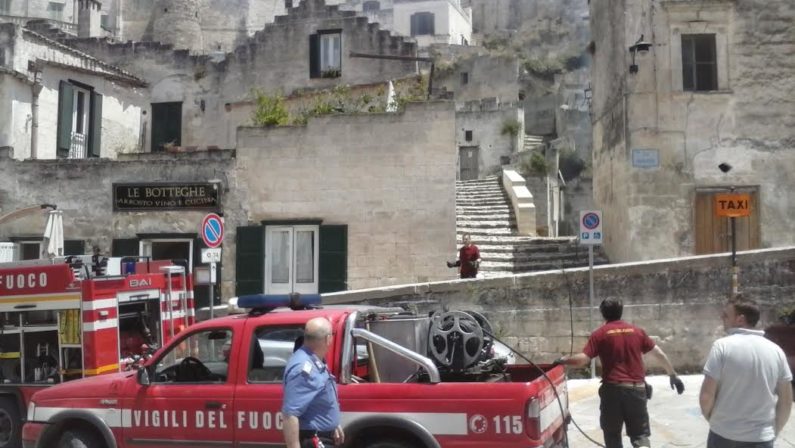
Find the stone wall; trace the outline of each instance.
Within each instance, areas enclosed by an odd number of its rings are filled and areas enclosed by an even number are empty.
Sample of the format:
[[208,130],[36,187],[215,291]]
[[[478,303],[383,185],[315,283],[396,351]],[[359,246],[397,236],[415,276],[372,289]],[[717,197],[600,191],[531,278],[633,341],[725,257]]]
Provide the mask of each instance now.
[[[480,311],[488,317],[499,337],[535,361],[549,361],[563,354],[568,354],[572,348],[571,313],[574,327],[573,349],[576,353],[582,349],[589,334],[588,268],[578,268],[563,272],[555,271],[527,274],[495,279],[464,280],[330,294],[324,297],[324,304],[348,303],[391,304],[404,305],[422,312],[440,308]],[[719,313],[730,292],[730,258],[725,254],[629,264],[603,265],[594,268],[595,298],[593,312],[593,326],[599,325],[602,321],[598,311],[598,303],[605,298],[618,298],[624,302],[624,319],[640,326],[660,345],[680,372],[699,372],[712,342],[724,335]],[[790,307],[795,297],[795,247],[741,253],[738,257],[741,289],[746,296],[759,302],[763,311],[762,328],[776,321],[779,312]]]
[[453,274],[445,265],[446,256],[455,250],[455,179],[456,153],[454,141],[455,117],[452,103],[441,102],[424,105],[410,104],[403,115],[385,114],[315,118],[304,128],[241,128],[238,133],[238,165],[236,177],[241,195],[259,198],[244,205],[249,222],[257,223],[264,220],[322,219],[323,224],[344,224],[348,226],[348,283],[350,288],[362,288],[393,284],[450,278]]
[[[795,99],[780,93],[795,90],[795,37],[786,24],[795,20],[795,4],[789,1],[742,0],[735,2],[673,2],[651,7],[644,1],[628,0],[623,3],[604,0],[591,2],[596,52],[593,72],[594,90],[594,183],[596,204],[605,214],[606,249],[612,260],[625,261],[694,254],[697,247],[695,220],[697,191],[727,189],[731,186],[756,188],[760,203],[752,205],[757,212],[761,247],[773,247],[795,243],[793,198],[795,155],[792,149],[795,138]],[[683,91],[681,35],[696,33],[714,34],[716,46],[717,89],[700,92]],[[629,74],[630,55],[625,49],[640,36],[639,28],[655,38],[651,52],[637,56],[638,74]],[[632,166],[633,149],[652,149],[659,154],[659,167],[648,169]],[[735,168],[725,175],[716,166],[723,161]]]
[[[499,173],[504,162],[509,161],[511,155],[518,151],[521,146],[524,116],[519,103],[510,103],[500,104],[494,101],[469,101],[456,109],[456,139],[458,147],[479,146],[478,160],[479,174],[480,178],[494,175]],[[516,135],[504,134],[503,129],[507,124],[518,125]],[[466,140],[467,131],[471,132],[472,138],[471,142]]]

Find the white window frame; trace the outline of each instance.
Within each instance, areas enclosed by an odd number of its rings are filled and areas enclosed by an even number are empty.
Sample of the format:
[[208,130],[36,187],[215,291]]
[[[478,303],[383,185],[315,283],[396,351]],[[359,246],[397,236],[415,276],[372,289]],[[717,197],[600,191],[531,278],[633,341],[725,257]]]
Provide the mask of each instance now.
[[22,249],[23,245],[32,245],[34,244],[38,246],[38,252],[37,250],[38,255],[37,259],[41,258],[42,242],[41,240],[21,240],[15,242],[15,261],[23,261],[22,256],[23,252]]
[[333,70],[341,71],[342,39],[342,34],[337,32],[333,33],[321,33],[319,36],[320,69],[321,73]]
[[154,238],[150,239],[139,240],[139,253],[141,257],[152,257],[152,244],[156,243],[179,242],[183,243],[187,242],[189,244],[188,265],[188,273],[192,272],[193,264],[194,240],[187,238]]
[[0,15],[10,15],[11,11],[11,0],[0,0]]
[[[266,226],[265,243],[264,283],[263,288],[266,294],[288,294],[294,292],[305,294],[315,294],[319,292],[319,225],[274,225],[272,226]],[[273,232],[289,231],[290,239],[290,268],[288,278],[288,283],[284,283],[276,284],[272,283],[271,273],[273,258],[270,254],[269,250],[274,247],[273,242]],[[313,282],[297,283],[296,278],[296,233],[301,231],[311,231],[314,233],[313,274]]]

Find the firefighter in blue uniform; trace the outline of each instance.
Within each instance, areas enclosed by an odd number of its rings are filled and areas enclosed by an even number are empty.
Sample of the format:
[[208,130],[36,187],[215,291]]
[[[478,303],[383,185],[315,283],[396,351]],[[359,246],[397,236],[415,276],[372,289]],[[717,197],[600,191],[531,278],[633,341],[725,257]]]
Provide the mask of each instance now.
[[324,359],[332,342],[332,329],[329,321],[322,317],[309,320],[305,327],[303,345],[293,354],[286,366],[284,376],[284,397],[282,410],[284,417],[283,433],[288,448],[332,448],[344,443],[344,434],[340,425],[340,410],[336,388],[336,379],[326,367]]

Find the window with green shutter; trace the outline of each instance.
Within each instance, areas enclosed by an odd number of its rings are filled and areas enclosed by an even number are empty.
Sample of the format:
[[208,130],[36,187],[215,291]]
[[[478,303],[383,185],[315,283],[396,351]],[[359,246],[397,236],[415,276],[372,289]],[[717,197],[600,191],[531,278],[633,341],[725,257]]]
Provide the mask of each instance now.
[[130,239],[114,239],[112,243],[112,256],[114,257],[139,256],[139,239],[135,238]]
[[348,238],[347,225],[320,225],[319,247],[319,293],[326,293],[347,290],[347,258]]
[[82,240],[64,240],[64,256],[77,255],[86,255],[85,246],[85,242]]
[[242,295],[263,293],[264,285],[264,234],[265,228],[262,226],[244,226],[237,228],[236,235],[236,262],[235,266],[236,276],[236,296]]
[[64,157],[68,156],[71,145],[72,134],[74,115],[74,88],[68,81],[60,81],[59,87],[58,122],[57,135],[57,151],[59,156]]

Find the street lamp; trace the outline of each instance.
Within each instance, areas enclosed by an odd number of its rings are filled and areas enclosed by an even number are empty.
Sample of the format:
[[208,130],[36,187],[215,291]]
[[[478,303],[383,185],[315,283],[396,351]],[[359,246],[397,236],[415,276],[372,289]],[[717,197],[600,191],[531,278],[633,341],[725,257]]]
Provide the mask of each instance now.
[[650,42],[644,41],[644,36],[642,33],[640,37],[633,45],[629,47],[629,50],[632,55],[632,63],[629,68],[629,73],[633,74],[637,73],[639,69],[636,63],[636,55],[638,52],[645,53],[649,51],[652,45]]
[[[730,216],[731,242],[731,252],[732,274],[732,297],[735,297],[738,293],[738,268],[736,260],[736,216]],[[724,162],[718,165],[718,167],[724,174],[728,174],[733,168],[730,164]],[[729,189],[732,194],[735,192],[735,187],[730,185]]]

